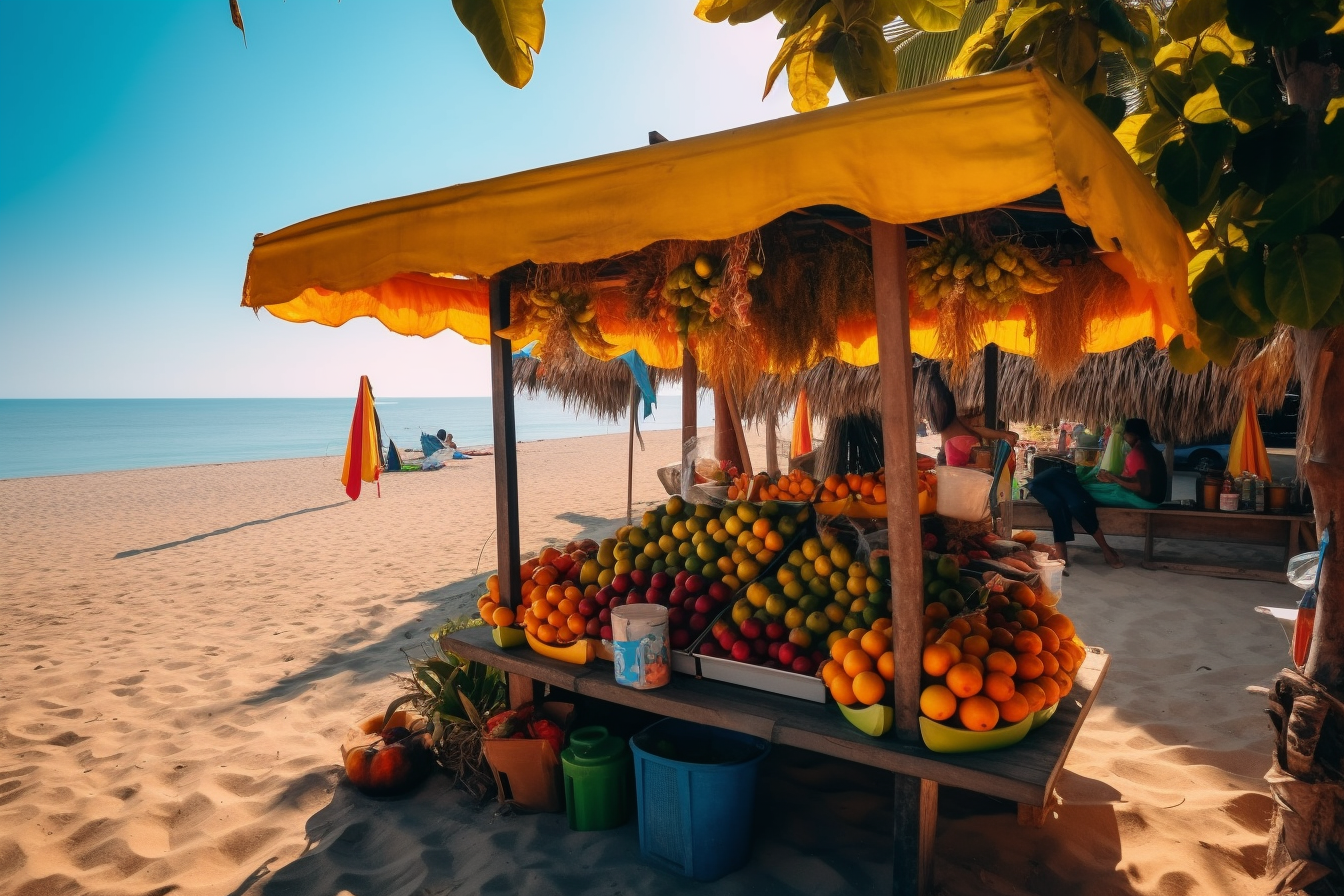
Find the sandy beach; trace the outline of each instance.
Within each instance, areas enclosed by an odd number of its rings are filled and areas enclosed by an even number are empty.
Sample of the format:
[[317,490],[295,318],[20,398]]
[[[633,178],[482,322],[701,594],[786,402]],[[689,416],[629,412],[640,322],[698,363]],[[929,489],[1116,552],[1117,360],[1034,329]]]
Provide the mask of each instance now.
[[[350,723],[386,705],[411,652],[444,620],[467,613],[494,562],[492,461],[466,460],[439,472],[387,475],[381,496],[346,501],[338,481],[341,459],[331,457],[0,481],[0,749],[0,893],[28,896],[67,894],[352,894],[362,896],[437,896],[452,893],[885,893],[890,877],[890,776],[776,749],[761,783],[754,857],[748,867],[712,885],[694,884],[640,862],[636,827],[600,834],[571,833],[563,816],[506,816],[476,805],[439,775],[408,800],[370,801],[340,781],[337,746]],[[1053,815],[1040,831],[1017,826],[1014,805],[944,789],[938,826],[937,876],[945,894],[1118,894],[1258,896],[1271,803],[1263,780],[1270,744],[1264,698],[1245,689],[1267,683],[1288,657],[1282,629],[1252,608],[1293,605],[1299,593],[1290,587],[1144,571],[1133,545],[1117,540],[1131,567],[1113,571],[1081,540],[1062,603],[1086,640],[1114,654],[1111,671],[1071,755]],[[624,520],[625,435],[520,445],[521,533],[525,549],[609,531]],[[675,456],[676,432],[657,432],[636,455],[636,502],[660,498],[654,469]]]

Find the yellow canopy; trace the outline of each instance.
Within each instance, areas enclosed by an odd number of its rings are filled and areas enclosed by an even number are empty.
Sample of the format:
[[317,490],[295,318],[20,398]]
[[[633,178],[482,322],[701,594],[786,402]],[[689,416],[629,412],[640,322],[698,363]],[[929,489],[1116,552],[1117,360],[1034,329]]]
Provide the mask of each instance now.
[[[1088,351],[1106,351],[1151,335],[1163,346],[1178,332],[1197,345],[1186,271],[1191,248],[1180,226],[1111,133],[1052,77],[1030,65],[845,104],[825,110],[346,209],[257,237],[248,265],[242,303],[290,321],[313,321],[336,326],[356,316],[373,316],[398,333],[428,336],[447,328],[478,344],[490,339],[484,283],[437,273],[484,277],[519,263],[587,262],[619,255],[664,239],[716,240],[751,231],[796,208],[826,204],[841,205],[878,221],[910,223],[991,208],[1057,187],[1069,219],[1088,228],[1131,281],[1134,300],[1117,321],[1113,315],[1088,338]],[[861,322],[842,326],[840,357],[857,365],[876,362],[875,333]],[[1022,322],[1007,320],[985,334],[1010,350],[1030,354],[1034,344]],[[603,336],[623,351],[634,346],[653,364],[675,367],[677,354],[667,346],[639,344],[603,329]],[[914,350],[933,345],[930,324],[911,326]]]

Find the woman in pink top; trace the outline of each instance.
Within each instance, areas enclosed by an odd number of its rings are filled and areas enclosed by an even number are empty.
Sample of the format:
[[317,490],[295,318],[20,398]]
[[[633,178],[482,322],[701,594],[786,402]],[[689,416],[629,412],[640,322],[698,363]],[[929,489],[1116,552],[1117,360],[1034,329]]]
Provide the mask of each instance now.
[[971,448],[990,440],[1004,440],[1014,447],[1018,442],[1018,434],[1011,431],[997,430],[983,426],[983,417],[979,416],[968,419],[958,415],[955,397],[935,369],[929,375],[929,403],[927,414],[929,421],[941,436],[946,464],[950,466],[966,466],[970,464]]

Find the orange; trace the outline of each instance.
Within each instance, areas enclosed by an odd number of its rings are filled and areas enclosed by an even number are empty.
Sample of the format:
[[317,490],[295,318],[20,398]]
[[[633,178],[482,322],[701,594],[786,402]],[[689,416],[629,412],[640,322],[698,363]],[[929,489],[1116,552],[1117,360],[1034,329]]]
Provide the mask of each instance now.
[[1044,670],[1043,664],[1039,657],[1031,654],[1019,654],[1015,657],[1017,664],[1017,669],[1015,676],[1018,680],[1027,681],[1034,680],[1042,675]]
[[1053,677],[1056,673],[1060,672],[1060,667],[1057,659],[1052,653],[1042,652],[1038,657],[1042,663],[1043,669],[1043,674]]
[[480,614],[483,620],[489,625],[493,625],[493,617],[498,606],[492,602],[488,602],[480,608]]
[[1061,613],[1057,613],[1046,620],[1046,626],[1052,629],[1062,641],[1070,639],[1075,636],[1074,625],[1068,617]]
[[1042,676],[1033,682],[1044,692],[1045,696],[1044,706],[1050,706],[1056,704],[1060,698],[1060,691],[1059,684],[1055,679]]
[[809,479],[805,479],[800,484],[800,489],[803,496],[810,496],[814,493],[816,486],[814,482]]
[[962,650],[964,654],[982,658],[986,656],[989,652],[990,647],[987,639],[978,635],[971,635],[964,638],[961,645]]
[[843,480],[841,478],[838,474],[832,474],[823,481],[823,488],[833,492],[839,487]]
[[869,655],[861,650],[848,652],[841,661],[845,674],[852,678],[856,677],[861,673],[873,670],[873,660]]
[[1052,629],[1042,624],[1033,631],[1040,639],[1042,643],[1042,651],[1053,653],[1060,649],[1060,640],[1057,634]]
[[528,602],[533,591],[537,586],[536,582],[530,579],[524,579],[520,587],[520,592],[524,602]]
[[876,660],[889,650],[891,641],[880,631],[870,631],[862,636],[859,643],[864,652]]
[[991,644],[996,647],[1005,648],[1012,647],[1014,640],[1014,633],[1006,628],[993,628],[989,639]]
[[844,672],[841,664],[833,660],[826,660],[822,665],[820,669],[820,676],[824,684],[828,689],[836,675]]
[[984,663],[980,658],[969,655],[963,655],[957,662],[968,664],[972,666],[983,675],[985,671]]
[[924,648],[922,659],[922,667],[925,673],[934,677],[940,677],[946,674],[954,663],[953,655],[945,645],[931,644]]
[[772,530],[763,537],[764,547],[768,550],[778,553],[784,546],[784,541],[782,536],[777,532]]
[[548,565],[552,563],[562,553],[554,547],[545,547],[540,553],[538,558],[541,564]]
[[1046,696],[1042,688],[1033,682],[1022,682],[1017,687],[1017,695],[1025,698],[1027,702],[1029,711],[1034,712],[1044,708]]
[[946,685],[957,697],[968,698],[974,696],[981,691],[983,684],[983,674],[973,666],[967,663],[960,663],[951,667],[946,674]]
[[771,530],[770,520],[764,517],[760,517],[752,524],[751,531],[755,537],[763,539]]
[[582,590],[575,585],[566,585],[563,591],[563,595],[565,599],[572,601],[576,603],[584,597]]
[[577,635],[583,635],[586,629],[587,621],[581,614],[576,612],[568,616],[566,621],[569,631]]
[[479,597],[476,604],[478,609],[484,608],[487,604],[497,604],[498,600],[489,594],[484,594]]
[[924,715],[936,721],[942,721],[950,718],[956,713],[958,704],[957,698],[952,692],[942,685],[931,685],[923,690],[920,697],[920,708]]
[[984,679],[983,693],[997,703],[1001,703],[1010,699],[1016,692],[1016,687],[1011,677],[1002,672],[995,671],[987,674]]
[[969,621],[962,617],[952,618],[947,625],[947,629],[954,629],[963,636],[971,634],[971,625]]
[[970,624],[971,634],[977,635],[983,637],[988,640],[991,634],[991,629],[981,621],[972,621]]
[[1073,684],[1073,680],[1067,673],[1057,672],[1053,677],[1046,679],[1055,681],[1058,685],[1061,698],[1065,696],[1071,691]]
[[568,617],[578,611],[577,610],[576,602],[569,597],[565,597],[556,604],[556,610]]
[[845,474],[845,482],[851,492],[859,490],[862,486],[863,478],[860,474],[854,473]]
[[876,665],[877,671],[883,679],[890,681],[894,680],[894,652],[888,651],[879,657]]
[[1016,614],[1015,621],[1025,629],[1035,629],[1040,623],[1039,618],[1035,612],[1031,610],[1023,609]]
[[845,705],[852,705],[856,699],[851,678],[842,671],[834,675],[828,690],[837,703]]
[[512,625],[515,621],[515,613],[511,608],[505,607],[498,607],[493,611],[492,621],[493,625],[500,627],[507,627]]
[[1010,602],[1008,598],[1005,594],[999,592],[995,592],[990,594],[986,602],[987,608],[991,610],[1001,608],[1007,606]]
[[1015,694],[1007,700],[997,702],[1000,717],[1004,722],[1015,723],[1024,720],[1031,712],[1027,698],[1020,694]]
[[834,491],[837,499],[847,498],[850,494],[850,490],[846,483],[841,482]]
[[848,637],[856,642],[860,642],[864,635],[868,633],[868,629],[860,627],[857,627],[849,632]]
[[1066,650],[1060,649],[1052,654],[1055,658],[1060,670],[1064,671],[1068,673],[1073,673],[1077,668],[1072,654]]
[[946,619],[950,614],[948,608],[940,602],[934,601],[925,607],[924,615],[928,618],[935,619]]
[[831,648],[831,658],[837,661],[842,661],[847,654],[855,650],[861,649],[859,643],[852,640],[846,637],[843,637],[834,642]]
[[567,626],[563,628],[557,629],[557,641],[561,644],[568,644],[574,642],[577,637]]
[[492,574],[487,578],[486,585],[490,594],[497,597],[499,594],[499,578],[497,572],[496,574]]
[[874,486],[872,494],[873,502],[878,505],[885,504],[887,500],[887,497],[884,484],[880,483]]
[[865,671],[855,676],[852,682],[852,689],[857,700],[865,705],[872,705],[881,701],[886,694],[886,684],[878,673],[871,671]]
[[595,596],[600,590],[600,586],[595,583],[591,583],[585,587],[583,593],[583,597],[590,598]]
[[1029,631],[1021,631],[1016,634],[1014,638],[1013,645],[1015,652],[1022,654],[1038,655],[1042,649],[1042,642],[1039,636]]
[[961,646],[963,639],[962,633],[957,630],[952,628],[947,628],[938,639],[938,643],[953,644],[959,647]]
[[540,619],[547,619],[556,608],[543,598],[535,598],[531,605],[531,611]]
[[531,579],[540,565],[535,559],[530,559],[520,565],[519,574],[520,572],[520,579],[527,580]]
[[874,631],[886,633],[892,628],[892,621],[888,618],[883,617],[875,620],[872,625],[872,631]]
[[558,639],[558,630],[554,626],[544,623],[538,627],[535,636],[544,643],[555,643]]
[[563,585],[559,584],[553,584],[545,591],[545,599],[553,606],[559,603],[565,596],[565,589]]
[[558,610],[553,610],[547,617],[546,621],[558,630],[567,628],[568,616]]
[[962,701],[958,709],[958,717],[964,727],[972,731],[987,731],[995,727],[999,719],[999,710],[996,704],[987,697],[979,696],[972,696]]
[[548,565],[540,568],[531,576],[532,581],[540,588],[546,588],[552,585],[558,580],[559,576],[558,571],[553,567]]
[[865,479],[860,483],[859,490],[860,495],[867,497],[872,495],[876,482],[870,479]]
[[935,643],[941,634],[941,630],[937,628],[936,623],[932,624],[926,625],[924,633],[923,642],[926,646]]
[[951,652],[953,659],[953,664],[961,662],[963,658],[963,654],[958,645],[950,644],[944,644],[943,646]]
[[1004,650],[994,649],[985,657],[984,662],[986,669],[993,672],[1001,672],[1010,676],[1016,673],[1017,664],[1013,655]]

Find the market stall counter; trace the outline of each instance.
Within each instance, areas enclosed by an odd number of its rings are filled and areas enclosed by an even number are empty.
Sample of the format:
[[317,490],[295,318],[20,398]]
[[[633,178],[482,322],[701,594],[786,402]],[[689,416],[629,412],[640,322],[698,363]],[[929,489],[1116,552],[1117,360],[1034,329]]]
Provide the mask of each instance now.
[[835,704],[818,704],[683,675],[674,676],[671,685],[653,690],[638,690],[617,685],[609,663],[578,665],[549,659],[527,650],[506,650],[495,645],[489,627],[475,627],[439,637],[442,649],[505,671],[509,675],[511,696],[518,704],[532,699],[538,682],[584,696],[671,717],[749,734],[768,740],[894,772],[920,781],[919,860],[922,867],[931,870],[933,833],[937,815],[937,787],[944,784],[1019,803],[1018,822],[1038,826],[1047,818],[1055,783],[1110,664],[1110,654],[1091,646],[1069,695],[1061,700],[1052,722],[1034,733],[1030,743],[988,752],[938,755],[920,744],[901,742],[894,737],[872,738],[844,723]]

